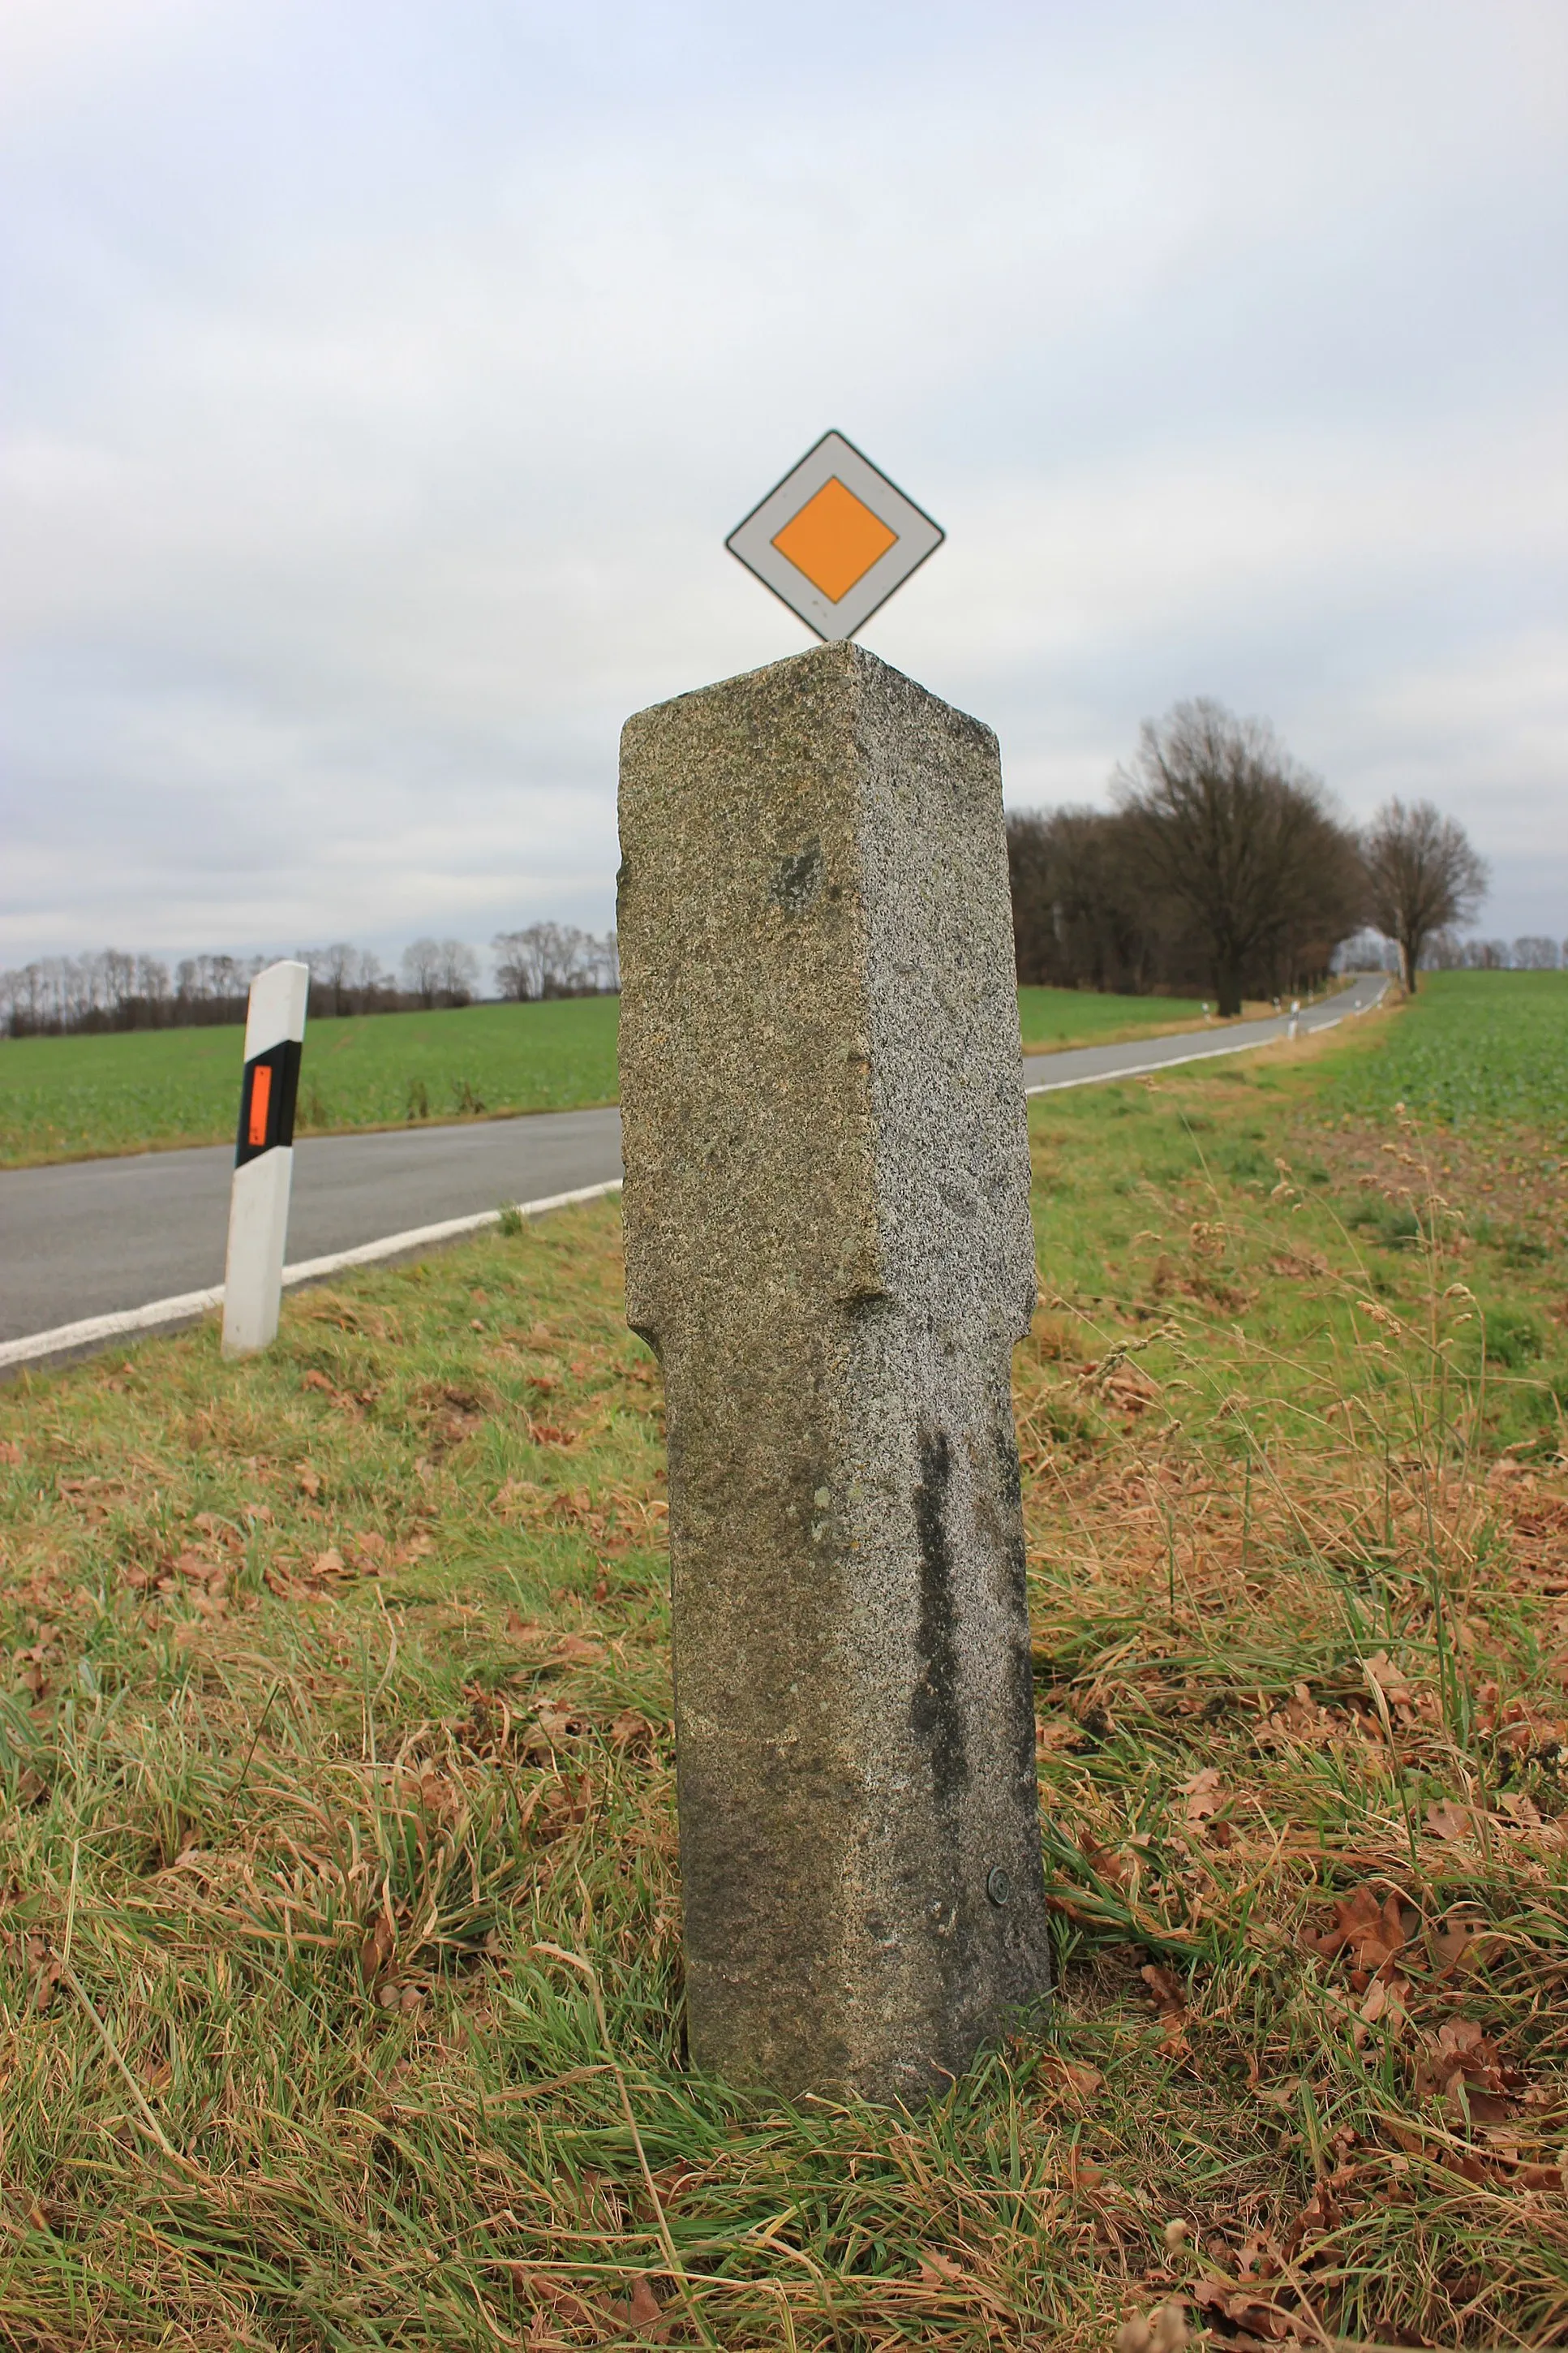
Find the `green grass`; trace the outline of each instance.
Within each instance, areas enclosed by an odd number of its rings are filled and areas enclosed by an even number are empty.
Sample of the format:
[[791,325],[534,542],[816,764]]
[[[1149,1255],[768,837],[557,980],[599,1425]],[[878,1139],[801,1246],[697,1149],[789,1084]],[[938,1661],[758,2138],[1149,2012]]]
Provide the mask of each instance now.
[[1358,1064],[1335,1092],[1335,1102],[1356,1113],[1387,1116],[1400,1101],[1419,1115],[1456,1128],[1479,1131],[1499,1124],[1529,1126],[1560,1144],[1568,1140],[1568,972],[1453,972],[1426,976],[1389,1050],[1373,1062]]
[[1562,1199],[1527,1129],[1502,1155],[1405,1122],[1329,1120],[1324,1104],[1401,1051],[1404,1017],[1373,1016],[1345,1039],[1032,1106],[1042,1306],[1016,1362],[1047,1867],[1061,1974],[1054,2019],[994,2052],[918,2117],[740,2096],[683,2067],[658,1371],[624,1329],[616,1212],[604,1204],[289,1301],[273,1353],[225,1366],[208,1328],[0,1391],[0,2342],[26,2350],[713,2344],[734,2348],[1110,2348],[1122,2321],[1172,2300],[1216,2344],[1547,2346],[1568,2328],[1568,1489],[1554,1379],[1562,1345]]
[[[299,1132],[333,1132],[491,1113],[552,1111],[615,1101],[617,999],[588,998],[314,1021],[310,1025],[301,1074]],[[0,1042],[0,1166],[232,1139],[237,1113],[244,1030],[237,1027]]]
[[1200,1000],[1154,997],[1129,997],[1055,987],[1031,987],[1019,988],[1020,1017],[1025,1050],[1047,1051],[1069,1046],[1106,1043],[1172,1027],[1196,1026],[1204,1018]]
[[[600,998],[316,1021],[310,1026],[301,1073],[298,1131],[302,1134],[583,1107],[616,1101],[618,999]],[[232,1139],[237,1111],[244,1033],[237,1027],[0,1042],[0,1168]],[[1101,997],[1069,990],[1021,990],[1026,1042],[1041,1050],[1073,1043],[1100,1042],[1201,1018],[1196,1001]]]

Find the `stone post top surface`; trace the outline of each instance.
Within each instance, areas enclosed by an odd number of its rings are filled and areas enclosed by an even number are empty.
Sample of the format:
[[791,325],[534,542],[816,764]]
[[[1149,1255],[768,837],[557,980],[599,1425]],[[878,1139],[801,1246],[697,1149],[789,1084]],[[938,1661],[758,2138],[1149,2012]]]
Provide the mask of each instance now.
[[825,643],[746,672],[738,673],[648,706],[628,717],[623,725],[622,744],[645,724],[709,697],[729,699],[747,693],[760,693],[770,699],[793,685],[804,693],[826,688],[833,682],[858,679],[864,683],[895,681],[928,707],[973,732],[992,747],[996,745],[995,731],[983,721],[952,704],[854,639]]

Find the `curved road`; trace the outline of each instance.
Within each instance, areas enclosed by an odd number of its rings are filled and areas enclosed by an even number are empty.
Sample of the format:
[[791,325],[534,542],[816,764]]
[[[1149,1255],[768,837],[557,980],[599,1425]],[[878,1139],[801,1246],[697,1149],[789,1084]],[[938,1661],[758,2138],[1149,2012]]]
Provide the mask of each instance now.
[[[233,1151],[222,1145],[0,1173],[0,1344],[214,1286],[222,1282]],[[615,1179],[620,1171],[618,1112],[609,1108],[302,1141],[297,1147],[288,1241],[290,1262],[321,1258],[395,1234]],[[1025,1086],[1031,1094],[1148,1071],[1268,1043],[1284,1034],[1284,1021],[1270,1019],[1194,1032],[1072,1050],[1025,1060]],[[1387,984],[1373,976],[1302,1014],[1302,1029],[1322,1029],[1376,1002]]]

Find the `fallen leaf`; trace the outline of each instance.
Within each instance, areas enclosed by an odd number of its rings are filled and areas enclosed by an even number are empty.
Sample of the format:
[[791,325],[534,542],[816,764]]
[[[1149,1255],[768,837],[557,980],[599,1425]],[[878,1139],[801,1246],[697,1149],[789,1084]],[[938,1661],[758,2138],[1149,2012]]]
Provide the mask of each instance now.
[[1086,2063],[1075,2061],[1059,2053],[1053,2053],[1048,2055],[1051,2073],[1058,2076],[1068,2090],[1079,2100],[1088,2101],[1097,2094],[1104,2081],[1102,2072]]
[[1146,1964],[1139,1971],[1159,2012],[1162,2030],[1162,2048],[1168,2055],[1185,2053],[1188,2048],[1185,2031],[1188,2020],[1184,1986],[1172,1970],[1163,1964]]
[[1381,1975],[1373,1978],[1361,2005],[1359,2015],[1363,2023],[1374,2024],[1390,2013],[1396,2020],[1405,2015],[1406,1998],[1411,1990],[1409,1981],[1401,1977]]
[[603,1645],[587,1638],[570,1632],[559,1634],[552,1646],[552,1655],[557,1659],[569,1662],[602,1662],[606,1654]]
[[921,2282],[929,2285],[951,2284],[962,2282],[965,2276],[963,2270],[955,2261],[934,2250],[921,2249],[919,2270]]
[[618,1714],[610,1724],[609,1732],[613,1746],[620,1749],[652,1750],[654,1727],[647,1718],[636,1709],[626,1709]]
[[588,1729],[588,1721],[581,1713],[563,1704],[550,1703],[539,1709],[535,1721],[538,1729],[550,1742],[578,1737]]
[[1380,1693],[1390,1707],[1409,1706],[1415,1702],[1412,1687],[1401,1670],[1394,1666],[1384,1651],[1379,1651],[1361,1662],[1363,1676],[1374,1693]]
[[1381,1905],[1372,1888],[1363,1885],[1334,1905],[1332,1925],[1320,1931],[1304,1928],[1298,1938],[1302,1947],[1330,1959],[1346,1953],[1355,1969],[1373,1973],[1386,1968],[1407,1942],[1398,1897],[1391,1893]]
[[1184,1811],[1186,1822],[1195,1825],[1210,1820],[1227,1802],[1218,1769],[1209,1767],[1202,1769],[1181,1785],[1186,1799]]
[[1427,1806],[1425,1823],[1433,1835],[1445,1840],[1458,1841],[1470,1835],[1474,1828],[1474,1818],[1470,1809],[1444,1799]]
[[359,1960],[362,1979],[368,1988],[374,1986],[391,1962],[395,1949],[395,1932],[392,1922],[384,1911],[378,1914],[361,1944]]
[[1428,1933],[1427,1940],[1435,1970],[1441,1976],[1449,1976],[1463,1964],[1471,1947],[1479,1942],[1479,1931],[1472,1924],[1461,1919],[1449,1926]]
[[628,2325],[641,2334],[666,2335],[671,2323],[645,2276],[637,2275],[633,2282],[626,2315]]
[[[1307,2325],[1295,2315],[1258,2301],[1247,2289],[1234,2287],[1219,2278],[1203,2277],[1191,2291],[1196,2303],[1239,2325],[1256,2338],[1278,2340],[1301,2337],[1308,2333]],[[1315,2342],[1321,2332],[1313,2332]]]
[[1120,1888],[1127,1885],[1132,1875],[1132,1867],[1128,1859],[1105,1848],[1087,1830],[1079,1832],[1079,1845],[1087,1864],[1094,1874],[1107,1883]]

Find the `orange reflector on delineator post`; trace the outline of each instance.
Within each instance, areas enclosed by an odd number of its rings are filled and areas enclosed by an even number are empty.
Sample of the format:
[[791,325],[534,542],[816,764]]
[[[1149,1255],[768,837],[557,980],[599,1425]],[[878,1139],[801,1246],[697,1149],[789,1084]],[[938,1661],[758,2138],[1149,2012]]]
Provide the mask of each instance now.
[[252,1072],[247,1124],[247,1142],[258,1149],[266,1145],[268,1137],[268,1115],[271,1092],[272,1070],[268,1063],[258,1063]]
[[942,541],[942,530],[839,432],[826,434],[728,538],[728,549],[820,637],[833,642],[850,638]]

